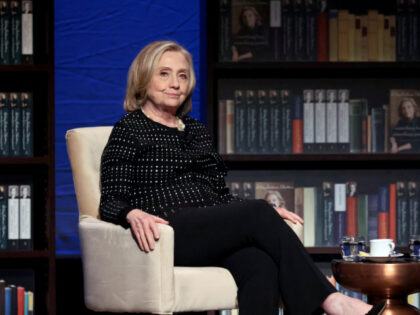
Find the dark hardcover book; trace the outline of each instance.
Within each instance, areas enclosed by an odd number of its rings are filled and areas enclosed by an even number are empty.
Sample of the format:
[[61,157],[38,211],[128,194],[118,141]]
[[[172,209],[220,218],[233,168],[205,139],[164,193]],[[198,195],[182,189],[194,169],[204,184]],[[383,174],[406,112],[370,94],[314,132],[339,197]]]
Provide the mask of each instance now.
[[266,90],[258,90],[258,107],[259,115],[258,113],[259,120],[258,124],[259,130],[258,135],[259,137],[258,142],[259,152],[264,153],[262,154],[267,154],[272,152],[272,148],[270,145],[270,138],[271,134],[270,123],[270,107],[268,91]]
[[34,58],[33,27],[33,0],[22,0],[22,11],[21,15],[22,25],[22,64],[34,64]]
[[226,118],[227,112],[226,103],[226,99],[223,99],[218,101],[218,106],[218,152],[221,154],[226,154],[226,138],[227,122]]
[[387,186],[379,186],[378,199],[378,238],[389,238],[389,224],[390,226],[389,217],[389,200],[390,196],[389,191],[389,187]]
[[281,92],[281,97],[282,125],[281,123],[282,128],[281,132],[282,140],[282,145],[283,153],[288,154],[292,154],[292,133],[293,129],[292,124],[292,106],[291,102],[292,98],[290,94],[290,90],[283,89]]
[[320,0],[318,2],[317,25],[317,61],[324,62],[329,61],[328,50],[328,21],[327,4],[327,0]]
[[317,195],[315,199],[316,204],[315,207],[315,246],[324,246],[323,238],[324,228],[323,226],[325,221],[324,218],[324,207],[323,193],[322,189],[317,188],[319,189],[314,190]]
[[294,16],[293,9],[292,0],[283,0],[282,3],[282,41],[283,39],[282,47],[282,59],[286,61],[291,61],[295,59],[294,52],[294,43],[296,36],[296,30],[294,26]]
[[326,110],[326,91],[323,89],[316,89],[315,92],[315,114],[314,118],[315,122],[315,152],[320,153],[324,153],[326,150],[326,115],[327,117]]
[[372,128],[372,153],[383,153],[385,148],[384,133],[385,135],[385,112],[383,108],[377,107],[375,107],[371,109]]
[[337,95],[337,90],[333,89],[328,89],[326,92],[326,97],[327,101],[326,106],[326,152],[331,153],[337,153],[338,147],[338,119],[337,115],[338,110]]
[[[231,0],[231,22],[232,27],[231,31],[232,45],[232,61],[246,62],[249,61],[253,62],[258,61],[273,61],[273,50],[270,41],[270,6],[268,0],[249,0],[245,2],[241,0]],[[254,18],[249,18],[250,15]]]
[[338,92],[338,152],[343,153],[348,153],[350,148],[350,137],[349,114],[349,89],[339,89]]
[[8,200],[7,185],[0,185],[0,250],[5,250],[7,249],[8,241]]
[[368,141],[369,143],[368,136],[368,117],[369,109],[367,101],[363,102],[361,110],[361,143],[362,153],[367,153],[368,151]]
[[234,130],[235,146],[234,150],[236,154],[242,154],[247,152],[247,128],[246,124],[247,118],[247,113],[245,92],[242,90],[235,90],[234,95],[235,100],[234,111]]
[[219,0],[219,61],[231,61],[232,59],[231,41],[230,37],[231,29],[231,0]]
[[409,226],[409,214],[408,195],[407,182],[400,181],[396,183],[397,202],[396,217],[397,230],[396,228],[397,246],[407,246],[408,242],[409,230],[408,232]]
[[317,8],[314,0],[305,0],[305,23],[304,21],[305,29],[305,44],[306,42],[305,49],[305,61],[317,61],[317,31],[318,33],[317,25],[318,27],[317,18]]
[[281,7],[281,0],[270,0],[270,43],[273,55],[273,60],[280,60],[281,58],[282,32]]
[[353,236],[358,236],[358,219],[357,221],[358,214],[357,209],[358,211],[357,204],[357,182],[353,181],[346,182],[346,235]]
[[10,132],[11,134],[10,127],[10,108],[9,95],[8,93],[0,92],[0,157],[10,156]]
[[357,197],[358,215],[358,235],[363,237],[366,242],[368,239],[368,195],[364,194],[360,195],[360,193]]
[[408,31],[408,0],[397,0],[396,11],[397,9],[396,16],[396,53],[397,61],[407,61],[408,57],[408,40],[409,36]]
[[304,99],[303,108],[303,116],[304,130],[303,147],[304,153],[312,153],[316,150],[314,149],[315,141],[315,111],[314,94],[314,90],[303,90],[303,101]]
[[342,237],[346,235],[346,184],[340,184],[334,184],[334,245],[338,245],[341,241]]
[[16,285],[12,284],[9,286],[11,290],[11,311],[10,315],[18,315],[17,310],[17,289]]
[[322,233],[322,246],[334,246],[334,187],[332,182],[322,182],[322,204],[323,202],[322,209],[323,213],[322,218],[323,216]]
[[32,218],[33,218],[32,201],[31,192],[32,190],[30,185],[20,185],[19,188],[20,197],[19,204],[19,249],[24,250],[29,250],[33,249]]
[[246,117],[247,139],[247,152],[253,154],[257,153],[259,145],[258,144],[258,138],[259,140],[258,133],[259,129],[258,125],[259,121],[258,114],[258,104],[257,95],[254,90],[246,90],[246,113],[247,113]]
[[21,95],[22,119],[22,156],[33,156],[33,100],[32,93],[27,92],[23,92]]
[[22,109],[20,99],[20,93],[10,93],[11,121],[11,136],[10,147],[12,156],[21,156],[22,152]]
[[13,0],[9,3],[11,3],[11,64],[21,64],[22,44],[22,24],[21,17],[22,19],[21,12],[21,0]]
[[408,229],[409,235],[420,235],[420,218],[419,195],[419,190],[418,183],[413,181],[409,181],[411,182],[408,182],[408,196],[409,218],[409,227]]
[[408,50],[407,54],[408,60],[413,61],[418,60],[419,42],[419,21],[418,0],[408,0],[408,38]]
[[281,133],[282,127],[282,118],[281,103],[280,90],[269,90],[270,114],[270,128],[271,132],[270,137],[270,146],[272,149],[272,153],[282,153],[282,137]]
[[255,199],[255,190],[254,183],[252,182],[243,182],[242,187],[242,196],[243,198],[248,200]]
[[0,3],[0,64],[10,64],[11,60],[11,25],[10,2],[7,0],[2,0]]
[[375,239],[379,238],[378,237],[378,231],[377,227],[378,221],[378,210],[379,198],[378,194],[369,194],[368,197],[368,240]]
[[349,100],[349,116],[350,138],[350,153],[362,153],[362,108],[366,106],[367,100],[362,99]]
[[9,185],[8,188],[8,244],[7,248],[10,250],[15,250],[19,248],[19,185]]
[[233,154],[234,152],[234,145],[235,141],[234,134],[234,100],[230,99],[226,100],[226,122],[225,120],[226,128],[226,153],[229,154]]
[[5,315],[5,306],[4,308],[5,302],[5,292],[6,282],[2,279],[0,279],[0,315]]
[[293,40],[294,48],[294,53],[295,61],[304,61],[306,56],[305,57],[306,47],[306,37],[305,33],[306,29],[305,22],[305,13],[304,0],[292,0],[293,4],[293,14],[294,24],[295,36]]
[[293,154],[299,154],[303,153],[303,100],[301,95],[295,95],[294,98],[293,115],[292,134]]

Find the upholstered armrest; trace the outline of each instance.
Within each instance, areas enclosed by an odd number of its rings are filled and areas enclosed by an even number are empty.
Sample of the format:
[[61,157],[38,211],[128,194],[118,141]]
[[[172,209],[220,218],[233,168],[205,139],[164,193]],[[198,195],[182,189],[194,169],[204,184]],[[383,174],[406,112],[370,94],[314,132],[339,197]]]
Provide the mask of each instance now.
[[102,221],[89,216],[81,216],[79,224],[79,231],[83,264],[85,299],[86,306],[94,311],[143,312],[170,313],[174,302],[174,272],[173,268],[174,236],[172,227],[165,225],[159,224],[160,238],[153,252],[146,253],[140,250],[129,229],[125,229],[120,226]]

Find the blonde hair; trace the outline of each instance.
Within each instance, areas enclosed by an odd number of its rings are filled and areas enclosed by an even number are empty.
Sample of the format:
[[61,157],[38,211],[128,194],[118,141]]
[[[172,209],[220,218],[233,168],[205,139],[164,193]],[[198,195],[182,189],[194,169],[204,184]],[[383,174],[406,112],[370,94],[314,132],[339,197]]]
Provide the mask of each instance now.
[[159,61],[163,54],[168,51],[175,52],[179,52],[183,54],[189,66],[189,84],[187,92],[187,96],[184,102],[177,111],[177,116],[183,116],[189,113],[192,109],[192,91],[195,89],[196,79],[193,67],[193,63],[191,55],[184,47],[173,41],[154,41],[145,46],[139,53],[133,61],[129,69],[127,83],[126,94],[123,107],[126,112],[130,112],[140,109],[145,103],[147,99],[147,91],[154,72]]

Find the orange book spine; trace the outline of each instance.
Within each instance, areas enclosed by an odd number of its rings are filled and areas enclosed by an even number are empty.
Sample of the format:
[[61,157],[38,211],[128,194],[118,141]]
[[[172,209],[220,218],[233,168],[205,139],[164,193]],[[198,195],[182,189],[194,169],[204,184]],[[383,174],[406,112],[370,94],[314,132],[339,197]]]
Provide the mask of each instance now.
[[23,287],[19,286],[18,288],[17,286],[17,315],[24,315],[24,299],[25,301],[24,294],[25,290]]
[[389,217],[389,213],[385,212],[378,212],[378,238],[389,238],[389,221],[390,223]]
[[357,201],[357,197],[347,197],[346,200],[346,225],[347,233],[345,233],[349,236],[356,236],[358,233],[358,220]]
[[389,238],[393,239],[394,243],[396,243],[396,184],[390,184],[389,190],[390,192],[390,201],[389,208],[390,206],[389,213]]
[[293,152],[294,154],[298,154],[303,153],[303,120],[298,119],[294,119],[296,120],[293,120],[293,139],[292,143],[293,147]]

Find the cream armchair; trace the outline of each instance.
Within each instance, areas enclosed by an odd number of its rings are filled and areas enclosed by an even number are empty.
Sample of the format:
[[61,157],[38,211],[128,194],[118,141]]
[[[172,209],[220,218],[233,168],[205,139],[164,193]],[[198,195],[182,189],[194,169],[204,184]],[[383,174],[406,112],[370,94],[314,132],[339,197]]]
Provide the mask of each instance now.
[[[100,220],[99,213],[100,189],[100,158],[113,127],[94,127],[69,130],[66,135],[67,147],[71,164],[79,212],[79,233],[83,267],[85,304],[88,308],[95,311],[124,312],[148,312],[158,314],[170,314],[177,312],[233,309],[237,307],[237,289],[234,279],[228,270],[220,267],[174,267],[174,230],[169,226],[159,224],[161,236],[153,252],[145,253],[140,250],[129,229]],[[302,241],[302,225],[291,225]]]

